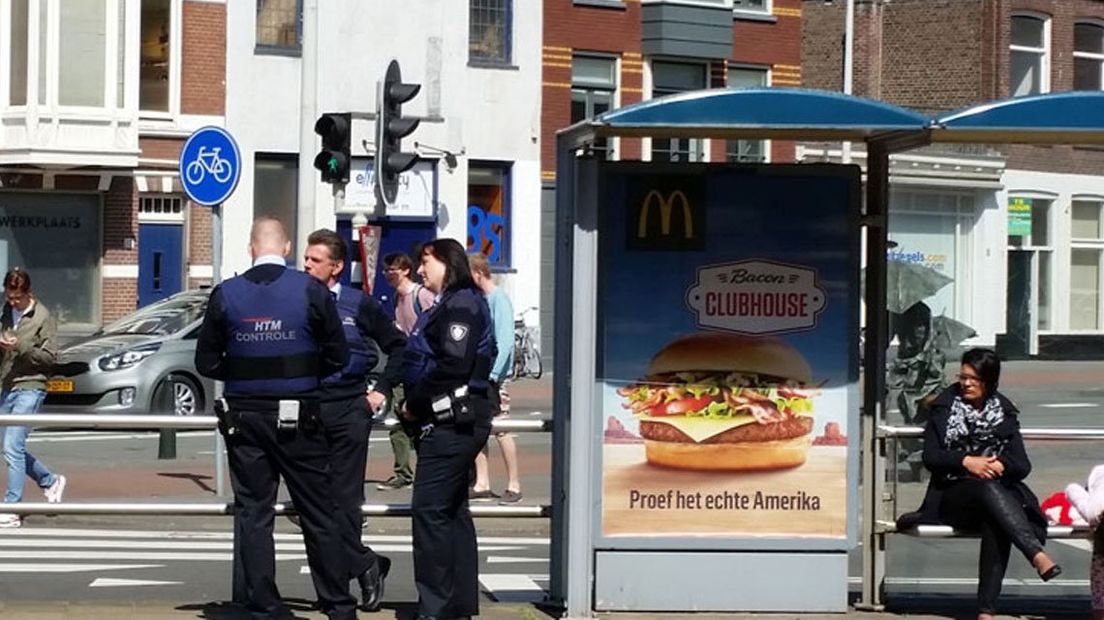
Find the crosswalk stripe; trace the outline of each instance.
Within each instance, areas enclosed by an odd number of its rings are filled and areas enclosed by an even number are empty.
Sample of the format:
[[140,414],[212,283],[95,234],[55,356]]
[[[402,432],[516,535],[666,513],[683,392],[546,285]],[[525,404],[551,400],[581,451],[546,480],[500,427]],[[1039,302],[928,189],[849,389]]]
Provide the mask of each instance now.
[[503,556],[488,556],[486,560],[488,564],[503,563],[546,563],[550,560],[546,557],[525,557]]
[[145,586],[158,585],[162,586],[167,585],[182,585],[184,582],[176,581],[160,581],[132,579],[102,578],[97,578],[89,584],[89,587],[124,587]]
[[134,570],[139,569],[162,568],[163,564],[60,564],[54,563],[50,564],[44,563],[0,563],[0,573],[64,573],[95,572],[113,570]]
[[500,602],[533,602],[542,600],[545,594],[545,590],[527,575],[509,574],[479,574],[479,580],[483,588],[491,597]]

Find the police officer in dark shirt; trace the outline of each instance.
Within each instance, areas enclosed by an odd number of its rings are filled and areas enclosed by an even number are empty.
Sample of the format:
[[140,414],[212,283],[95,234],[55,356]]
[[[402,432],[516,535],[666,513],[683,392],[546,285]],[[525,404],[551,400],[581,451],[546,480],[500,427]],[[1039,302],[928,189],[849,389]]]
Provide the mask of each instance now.
[[465,250],[455,239],[439,239],[422,246],[420,274],[426,287],[438,295],[438,303],[419,317],[409,337],[403,359],[403,382],[407,398],[403,420],[414,436],[418,459],[413,488],[412,510],[415,581],[419,597],[419,618],[464,618],[478,614],[478,560],[475,530],[468,504],[468,474],[475,456],[485,446],[491,427],[491,410],[488,398],[489,376],[495,351],[490,313],[485,299],[472,280]]
[[225,382],[226,407],[216,407],[228,449],[231,480],[235,494],[236,546],[240,550],[246,607],[257,618],[281,617],[285,613],[276,584],[273,537],[274,509],[280,478],[284,479],[301,518],[311,574],[322,610],[330,618],[355,619],[355,600],[349,593],[350,573],[334,509],[328,469],[328,447],[319,419],[319,390],[321,379],[341,370],[348,359],[348,348],[333,299],[325,287],[310,275],[284,267],[291,248],[283,225],[276,218],[260,217],[252,225],[250,245],[254,266],[243,274],[223,282],[212,291],[197,343],[195,364],[202,375]]
[[[361,591],[361,608],[367,611],[378,611],[383,595],[383,583],[391,564],[390,559],[376,554],[362,542],[361,535],[365,472],[372,417],[391,395],[391,386],[399,381],[400,359],[407,338],[386,314],[379,302],[356,287],[340,285],[339,279],[347,261],[347,249],[344,239],[332,230],[322,229],[308,235],[304,264],[305,270],[324,284],[334,297],[350,351],[349,359],[344,368],[323,380],[321,412],[322,422],[330,448],[330,476],[339,525],[343,531],[352,574],[357,576]],[[378,362],[378,350],[387,355],[387,363],[380,377],[374,376],[373,371]]]

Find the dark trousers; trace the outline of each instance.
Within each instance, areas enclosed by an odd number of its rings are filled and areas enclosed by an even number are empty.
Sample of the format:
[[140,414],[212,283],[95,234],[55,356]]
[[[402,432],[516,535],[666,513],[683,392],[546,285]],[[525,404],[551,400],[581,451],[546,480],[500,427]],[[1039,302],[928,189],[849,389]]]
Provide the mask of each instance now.
[[364,485],[369,436],[371,428],[371,415],[364,395],[358,395],[348,399],[322,403],[321,416],[327,442],[330,447],[330,471],[331,491],[336,518],[345,545],[348,565],[353,576],[359,575],[377,563],[378,557],[372,550],[363,544],[361,535],[362,515],[361,508],[364,502]]
[[413,546],[415,580],[419,598],[418,613],[443,618],[473,616],[478,614],[478,556],[475,530],[468,504],[468,470],[476,455],[486,443],[490,430],[490,417],[486,417],[473,427],[438,426],[428,435],[416,441],[418,465],[415,471],[412,502],[413,520]]
[[1007,567],[1011,546],[1015,545],[1029,562],[1044,548],[1045,533],[1032,526],[1023,507],[1023,501],[1018,491],[1005,485],[998,480],[986,480],[971,478],[959,481],[944,491],[940,509],[943,521],[957,528],[977,530],[980,534],[978,601],[979,612],[994,614]]
[[231,479],[235,495],[235,545],[241,557],[240,577],[242,581],[246,607],[255,618],[282,617],[285,613],[276,584],[273,532],[274,509],[280,478],[284,479],[300,515],[311,575],[322,610],[329,618],[344,619],[355,618],[355,601],[349,593],[349,574],[334,514],[330,489],[328,448],[322,431],[277,431],[275,413],[247,412],[235,416],[237,431],[226,438]]

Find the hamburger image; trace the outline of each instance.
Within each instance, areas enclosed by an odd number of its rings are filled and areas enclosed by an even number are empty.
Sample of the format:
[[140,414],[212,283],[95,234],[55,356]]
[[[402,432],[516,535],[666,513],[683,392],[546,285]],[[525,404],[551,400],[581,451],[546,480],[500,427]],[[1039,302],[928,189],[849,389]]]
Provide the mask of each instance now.
[[768,470],[795,467],[805,462],[813,428],[810,367],[799,352],[781,340],[719,333],[700,332],[671,341],[654,355],[641,382],[620,388],[617,393],[625,399],[624,407],[631,410],[638,420],[648,462],[659,466],[695,470]]

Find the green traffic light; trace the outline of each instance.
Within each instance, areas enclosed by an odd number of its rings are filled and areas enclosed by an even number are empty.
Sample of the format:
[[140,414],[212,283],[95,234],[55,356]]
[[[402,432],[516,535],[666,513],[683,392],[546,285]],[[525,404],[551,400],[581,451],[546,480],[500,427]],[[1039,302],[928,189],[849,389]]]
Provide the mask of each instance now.
[[337,174],[338,163],[336,157],[331,157],[328,162],[328,169],[331,174]]

